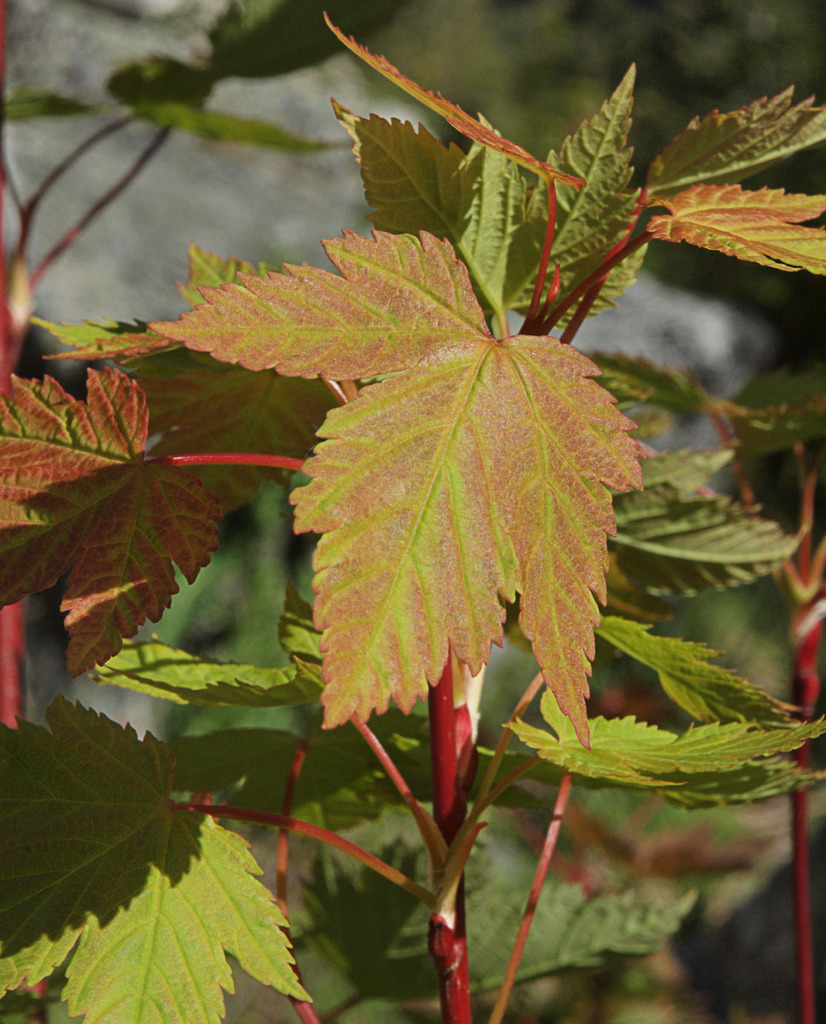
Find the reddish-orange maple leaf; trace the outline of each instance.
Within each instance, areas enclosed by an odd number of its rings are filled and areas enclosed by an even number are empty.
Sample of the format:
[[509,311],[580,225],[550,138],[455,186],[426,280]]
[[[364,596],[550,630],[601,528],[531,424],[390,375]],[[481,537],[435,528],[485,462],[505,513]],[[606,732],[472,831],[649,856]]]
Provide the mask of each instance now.
[[402,73],[383,56],[373,54],[352,37],[348,37],[324,14],[327,24],[341,42],[357,56],[388,79],[429,108],[442,115],[452,127],[466,137],[485,146],[499,151],[518,164],[538,175],[549,184],[553,181],[579,189],[584,183],[583,179],[558,171],[550,164],[535,157],[519,145],[503,137],[487,124],[469,114],[457,105],[446,99],[439,93],[434,93],[420,86]]
[[501,643],[504,604],[521,592],[521,625],[560,704],[587,741],[584,703],[597,609],[593,593],[603,600],[607,534],[615,529],[610,491],[639,486],[638,446],[626,433],[631,424],[616,408],[610,395],[590,378],[599,371],[586,357],[553,339],[521,335],[499,340],[490,334],[464,268],[446,241],[375,233],[371,240],[349,233],[324,245],[341,276],[310,268],[289,268],[266,279],[241,276],[242,284],[203,290],[207,301],[176,323],[153,325],[165,336],[251,368],[274,367],[285,374],[353,380],[396,371],[395,376],[363,388],[357,400],[330,413],[318,434],[325,439],[305,466],[312,484],[294,492],[297,530],[323,533],[315,558],[316,623],[323,631],[326,721],[330,726],[386,707],[391,696],[405,711],[438,680],[450,648],[475,671],[488,659],[491,642]]
[[73,565],[62,607],[70,634],[68,666],[77,675],[119,651],[123,636],[132,636],[147,617],[156,622],[176,591],[173,561],[191,583],[216,546],[219,506],[192,474],[180,468],[143,461],[148,419],[142,390],[123,373],[106,370],[89,374],[87,402],[72,399],[51,377],[42,382],[14,379],[12,396],[0,398],[0,601],[6,604],[51,585]]
[[802,226],[799,222],[816,218],[826,210],[826,195],[787,194],[781,189],[744,190],[738,185],[698,185],[667,199],[656,199],[655,204],[667,206],[671,214],[652,217],[646,228],[652,237],[675,242],[683,241],[745,260],[787,271],[805,269],[813,273],[826,274],[826,231],[821,227]]

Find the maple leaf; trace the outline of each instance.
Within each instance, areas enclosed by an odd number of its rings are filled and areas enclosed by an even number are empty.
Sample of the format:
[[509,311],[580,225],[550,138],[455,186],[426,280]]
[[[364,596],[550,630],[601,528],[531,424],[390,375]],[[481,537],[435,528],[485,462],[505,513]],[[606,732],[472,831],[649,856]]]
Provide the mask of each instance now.
[[177,467],[143,462],[148,416],[141,389],[120,371],[89,372],[87,402],[72,399],[51,377],[41,382],[14,379],[12,397],[0,397],[0,600],[5,604],[50,586],[71,567],[63,606],[70,635],[68,667],[76,675],[120,650],[123,636],[132,635],[147,617],[156,622],[178,588],[174,578],[173,561],[191,583],[217,545],[218,505],[191,474]]
[[826,141],[826,108],[813,106],[812,97],[790,107],[794,87],[790,87],[771,99],[763,98],[732,112],[721,113],[716,109],[702,119],[695,117],[652,163],[648,173],[648,192],[651,197],[674,194],[696,184],[734,183],[769,167],[794,153]]
[[454,129],[473,141],[502,152],[510,159],[536,174],[549,183],[555,181],[578,189],[583,183],[580,178],[557,171],[550,163],[538,159],[516,143],[504,138],[486,123],[470,115],[457,105],[446,99],[440,94],[425,89],[405,76],[383,56],[372,54],[369,50],[357,43],[353,37],[347,37],[325,14],[325,19],[330,29],[349,50],[392,82],[429,108],[443,116]]
[[55,324],[33,316],[32,322],[48,331],[61,343],[70,347],[70,351],[52,354],[48,358],[61,359],[113,359],[124,363],[150,353],[163,351],[171,347],[168,340],[146,329],[146,324],[129,324],[110,321],[99,322],[88,321],[81,324]]
[[591,376],[597,371],[586,357],[553,339],[522,335],[498,340],[490,334],[464,268],[447,242],[378,233],[370,240],[349,232],[324,247],[341,274],[297,267],[265,280],[241,275],[241,284],[203,292],[207,301],[174,324],[156,325],[166,336],[247,366],[273,367],[286,374],[354,379],[397,371],[394,376],[363,388],[357,401],[331,412],[318,434],[325,439],[305,466],[312,484],[293,493],[297,530],[324,533],[315,555],[316,624],[323,632],[326,722],[330,726],[386,708],[391,697],[406,711],[439,678],[450,647],[475,671],[488,659],[491,642],[501,643],[505,602],[522,593],[520,624],[560,702],[585,735],[584,703],[597,609],[593,594],[605,599],[606,535],[615,529],[609,486],[621,491],[639,484],[638,446],[626,434],[631,425]]
[[[713,723],[692,728],[681,734],[673,733],[628,717],[613,719],[598,718],[590,720],[591,747],[585,750],[551,694],[546,692],[541,701],[541,714],[553,732],[516,721],[511,726],[516,735],[542,758],[583,780],[597,780],[600,785],[663,787],[663,795],[667,796],[672,787],[690,785],[692,775],[736,771],[750,764],[751,759],[762,758],[796,749],[808,738],[821,735],[826,729],[824,719],[799,725],[764,726],[760,728],[749,722]],[[798,777],[798,786],[809,779],[802,772]]]
[[815,218],[826,211],[826,195],[786,194],[784,190],[764,188],[757,191],[744,190],[738,185],[723,186],[697,185],[668,199],[658,199],[656,204],[666,206],[672,213],[651,218],[646,229],[652,237],[674,242],[685,241],[697,246],[722,252],[740,259],[787,271],[803,269],[820,274],[826,273],[826,231],[822,228],[800,226],[799,222]]
[[650,635],[650,626],[607,615],[600,624],[598,635],[604,640],[657,672],[663,688],[676,703],[701,721],[742,722],[759,723],[772,726],[789,722],[788,707],[728,669],[708,663],[719,653],[702,645],[677,638]]
[[0,727],[0,944],[0,978],[6,985],[33,984],[49,974],[80,940],[68,967],[65,993],[71,1016],[85,1011],[88,1024],[122,1024],[163,1020],[173,1024],[217,1024],[223,1012],[222,989],[233,991],[232,974],[224,952],[234,955],[247,973],[287,994],[307,998],[293,972],[284,919],[268,891],[254,877],[261,873],[244,839],[198,814],[172,809],[169,798],[174,759],[168,748],[150,735],[139,741],[134,731],[60,697],[45,712],[51,731],[24,721],[17,730]]

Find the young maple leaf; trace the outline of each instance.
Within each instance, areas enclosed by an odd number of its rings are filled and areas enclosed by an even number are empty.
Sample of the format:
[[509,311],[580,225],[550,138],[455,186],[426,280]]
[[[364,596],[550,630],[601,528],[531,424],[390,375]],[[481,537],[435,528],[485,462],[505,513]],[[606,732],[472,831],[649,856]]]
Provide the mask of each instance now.
[[757,191],[744,190],[738,185],[696,185],[668,199],[656,199],[652,205],[665,205],[671,214],[651,217],[646,229],[652,237],[675,242],[683,241],[777,269],[789,271],[801,269],[820,274],[826,273],[826,231],[821,227],[801,226],[799,222],[816,218],[826,211],[826,195],[787,194],[784,190],[764,188]]
[[640,485],[639,448],[626,432],[633,425],[614,406],[612,397],[590,378],[599,371],[586,357],[553,339],[521,335],[497,340],[488,329],[465,268],[446,241],[374,232],[371,240],[350,232],[323,244],[339,275],[311,268],[288,267],[267,279],[238,275],[241,283],[203,291],[206,301],[175,324],[154,324],[166,337],[250,368],[274,367],[282,374],[354,380],[393,372],[394,376],[363,388],[357,400],[330,413],[318,434],[324,439],[305,467],[312,483],[294,492],[296,530],[323,533],[315,556],[316,624],[323,631],[326,725],[386,709],[390,697],[405,711],[438,680],[450,648],[476,672],[489,657],[491,642],[502,643],[503,602],[521,594],[520,623],[561,706],[587,742],[584,702],[597,613],[593,593],[605,600],[606,535],[615,529],[609,486],[620,491]]
[[216,546],[220,507],[192,474],[172,466],[142,461],[149,419],[142,390],[123,373],[106,370],[89,374],[87,402],[72,399],[52,377],[41,382],[13,379],[12,397],[0,397],[0,602],[7,604],[52,585],[71,567],[63,608],[70,637],[67,666],[75,676],[120,650],[122,636],[132,636],[147,616],[156,622],[176,590],[173,560],[191,583]]
[[553,180],[579,189],[584,183],[581,178],[558,171],[554,166],[535,157],[518,144],[504,138],[486,123],[470,115],[457,105],[446,99],[439,93],[434,93],[420,86],[402,73],[383,56],[375,55],[338,29],[325,13],[325,19],[329,28],[348,49],[400,88],[443,117],[456,130],[471,140],[499,151],[518,164],[531,171],[550,184]]

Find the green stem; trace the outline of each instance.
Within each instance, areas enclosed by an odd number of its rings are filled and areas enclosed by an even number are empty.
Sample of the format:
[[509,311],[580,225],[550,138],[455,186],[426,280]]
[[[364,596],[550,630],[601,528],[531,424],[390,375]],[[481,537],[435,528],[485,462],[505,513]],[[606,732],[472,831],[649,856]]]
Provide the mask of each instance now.
[[513,735],[512,731],[509,727],[510,722],[514,721],[522,715],[544,683],[543,673],[537,673],[528,686],[511,714],[509,722],[505,727],[477,792],[474,813],[478,804],[486,798],[495,778]]
[[553,813],[526,906],[514,944],[512,948],[505,974],[488,1024],[501,1024],[515,981],[521,959],[559,834],[571,787],[571,775],[565,775],[561,782]]
[[434,896],[430,891],[412,880],[392,866],[347,840],[327,830],[282,814],[232,806],[170,801],[172,811],[188,811],[216,818],[226,818],[251,822],[306,835],[348,854],[418,899],[430,909],[434,908]]

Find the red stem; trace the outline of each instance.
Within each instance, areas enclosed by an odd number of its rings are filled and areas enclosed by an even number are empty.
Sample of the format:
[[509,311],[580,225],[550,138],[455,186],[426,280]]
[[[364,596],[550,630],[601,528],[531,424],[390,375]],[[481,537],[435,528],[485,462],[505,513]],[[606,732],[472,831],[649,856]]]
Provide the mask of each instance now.
[[[583,296],[576,311],[560,337],[561,343],[570,344],[590,311],[605,283],[609,272],[605,272],[588,290]],[[642,189],[638,197],[632,217],[624,236],[606,255],[606,262],[623,249],[637,224],[647,199],[648,192],[647,187]]]
[[258,453],[192,453],[161,456],[146,460],[150,462],[177,466],[230,464],[253,465],[290,469],[300,471],[304,464],[303,460],[289,457]]
[[600,283],[609,272],[638,248],[650,241],[650,236],[644,232],[625,244],[604,260],[600,267],[583,281],[556,306],[538,327],[535,333],[547,334],[552,329],[572,306],[588,293],[591,288]]
[[521,959],[559,834],[571,787],[571,775],[565,775],[561,781],[552,817],[537,867],[527,903],[494,1008],[487,1024],[499,1024],[504,1014],[517,974]]
[[24,254],[30,235],[32,221],[43,198],[66,171],[86,152],[103,139],[133,121],[132,114],[106,124],[83,141],[80,145],[57,164],[41,183],[35,192],[20,209],[20,230],[17,248],[18,255]]
[[170,808],[174,811],[188,811],[217,818],[225,818],[253,822],[306,835],[348,854],[419,899],[429,907],[433,905],[432,893],[409,878],[397,869],[353,843],[327,830],[282,814],[228,805],[170,801]]
[[[803,789],[792,792],[793,890],[795,917],[795,934],[798,994],[798,1024],[816,1024],[815,979],[811,906],[808,838],[808,790]],[[823,625],[822,619],[817,619],[796,648],[792,699],[800,708],[799,718],[803,721],[811,721],[820,690],[820,683],[817,667],[817,658]],[[801,769],[809,768],[811,759],[810,741],[806,740],[795,753],[796,762]],[[810,610],[808,604],[800,611],[804,614]]]
[[[0,721],[9,727],[16,728],[16,720],[23,710],[21,697],[24,635],[22,602],[0,608]],[[8,395],[11,391],[11,375],[14,369],[14,344],[8,298],[8,277],[5,251],[0,248],[0,393]],[[4,110],[3,103],[5,72],[5,0],[0,0],[0,156],[3,151]],[[5,173],[2,159],[0,159],[0,200],[5,192]],[[0,239],[3,239],[2,205],[0,201]]]
[[[282,828],[278,832],[276,860],[276,898],[284,915],[288,916],[287,888],[289,851],[289,831]],[[285,816],[290,816],[295,789],[306,754],[308,743],[305,739],[298,742],[285,786],[282,802],[281,813]]]
[[555,232],[557,206],[555,183],[550,178],[547,182],[548,200],[548,217],[545,235],[534,289],[529,309],[520,332],[526,334],[535,333],[534,328],[545,284],[552,245]]
[[[428,698],[433,788],[433,816],[448,845],[460,829],[465,813],[465,804],[459,785],[452,670],[450,655],[439,683],[430,689]],[[437,970],[443,1024],[471,1024],[470,991],[465,923],[464,883],[462,879],[456,897],[454,919],[448,920],[438,912],[431,915],[428,942],[428,948]]]
[[[287,876],[289,853],[289,832],[283,828],[278,832],[276,863],[276,899],[284,916],[288,919],[287,888]],[[285,786],[282,802],[282,815],[289,816],[291,811],[295,788],[305,757],[308,743],[305,739],[298,743]],[[300,1020],[308,1024],[320,1024],[320,1021],[311,1003],[291,995],[289,999]],[[302,980],[296,964],[296,975]]]

